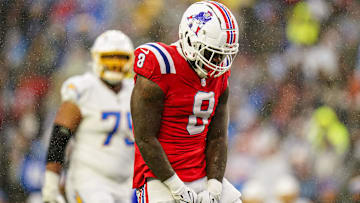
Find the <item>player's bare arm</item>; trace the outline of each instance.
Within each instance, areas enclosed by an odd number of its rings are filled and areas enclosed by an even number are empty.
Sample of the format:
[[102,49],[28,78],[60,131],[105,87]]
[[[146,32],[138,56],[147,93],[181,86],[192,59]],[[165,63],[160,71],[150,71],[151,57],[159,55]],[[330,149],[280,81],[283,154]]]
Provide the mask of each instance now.
[[163,181],[174,175],[175,173],[162,147],[157,138],[160,128],[162,112],[163,110],[164,94],[161,88],[157,84],[138,74],[136,83],[132,93],[131,102],[131,112],[133,121],[135,141],[144,160],[148,166],[157,177],[159,180]]
[[46,165],[46,169],[43,188],[42,189],[42,195],[44,203],[56,202],[58,197],[60,193],[59,183],[60,179],[60,175],[64,159],[65,150],[68,142],[72,134],[78,126],[81,120],[81,115],[80,110],[77,105],[69,101],[64,101],[61,105],[57,113],[54,123],[50,139],[47,156]]
[[207,136],[206,157],[206,161],[207,165],[206,167],[207,175],[208,179],[216,179],[221,182],[223,178],[225,172],[227,157],[227,138],[228,116],[228,106],[227,104],[229,92],[229,88],[228,87],[220,97],[218,103],[214,116],[212,119]]
[[[64,152],[58,156],[63,156],[64,154],[66,144],[70,137],[66,137],[66,136],[70,136],[73,132],[75,132],[81,120],[81,114],[80,110],[77,105],[69,101],[64,101],[61,105],[56,115],[56,117],[54,123],[54,128],[52,134],[51,141],[54,142],[50,144],[50,146],[57,145],[56,148],[62,148],[57,150]],[[61,170],[62,166],[62,162],[60,161],[48,161],[46,165],[46,169],[55,172],[59,174]],[[60,146],[59,142],[66,142],[64,146]],[[63,131],[61,132],[55,132],[57,131]]]

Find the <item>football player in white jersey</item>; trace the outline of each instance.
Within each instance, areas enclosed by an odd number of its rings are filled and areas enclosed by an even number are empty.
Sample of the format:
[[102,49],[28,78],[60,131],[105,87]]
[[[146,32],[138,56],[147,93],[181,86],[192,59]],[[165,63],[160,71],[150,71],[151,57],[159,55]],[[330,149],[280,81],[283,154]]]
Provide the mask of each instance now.
[[93,68],[93,72],[69,78],[63,85],[61,90],[62,102],[55,119],[48,150],[45,177],[42,192],[44,202],[53,203],[58,202],[60,173],[62,169],[65,149],[70,138],[74,137],[65,187],[67,201],[71,203],[79,202],[94,203],[116,203],[131,202],[131,186],[134,151],[130,110],[130,98],[133,87],[133,81],[130,77],[133,60],[133,45],[128,36],[117,30],[108,30],[100,35],[95,41],[91,49]]

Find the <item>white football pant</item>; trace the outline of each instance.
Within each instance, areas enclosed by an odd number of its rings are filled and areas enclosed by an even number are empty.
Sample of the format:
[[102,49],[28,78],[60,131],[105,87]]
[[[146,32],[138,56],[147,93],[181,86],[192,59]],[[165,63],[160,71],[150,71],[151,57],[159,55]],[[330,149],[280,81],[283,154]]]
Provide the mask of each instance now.
[[[160,180],[152,178],[148,178],[147,182],[140,188],[139,187],[136,191],[137,198],[139,203],[175,203],[175,202],[169,189]],[[228,180],[224,178],[222,182],[223,185],[222,189],[222,193],[220,203],[241,203],[240,198],[241,194]],[[185,184],[192,188],[196,193],[200,193],[201,191],[206,190],[207,178],[205,177],[189,183],[185,182]]]
[[90,203],[131,203],[132,188],[131,187],[131,178],[124,182],[116,182],[108,178],[106,178],[100,174],[87,168],[82,168],[81,172],[73,172],[69,169],[66,180],[66,196],[69,203],[83,203],[81,202]]

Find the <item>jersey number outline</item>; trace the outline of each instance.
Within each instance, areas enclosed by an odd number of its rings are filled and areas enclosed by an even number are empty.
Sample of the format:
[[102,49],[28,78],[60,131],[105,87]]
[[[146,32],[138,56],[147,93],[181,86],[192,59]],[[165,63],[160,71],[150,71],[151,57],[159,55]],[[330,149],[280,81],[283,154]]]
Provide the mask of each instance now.
[[[201,133],[204,131],[206,125],[208,124],[209,120],[208,120],[212,113],[213,113],[215,102],[214,92],[206,92],[201,91],[197,92],[194,98],[193,113],[193,115],[190,115],[188,121],[187,128],[188,134],[193,135]],[[206,109],[203,108],[203,105],[204,101],[208,101],[208,104]],[[202,119],[202,123],[198,124],[198,118]]]
[[[111,117],[114,117],[115,119],[115,124],[112,130],[108,133],[104,142],[103,145],[109,145],[112,138],[119,128],[121,116],[121,113],[119,112],[102,112],[102,117],[101,115],[102,120],[105,120]],[[128,124],[129,129],[132,130],[132,127],[131,116],[130,112],[127,112],[127,116]],[[130,146],[134,144],[134,143],[130,138],[126,137],[124,138],[125,144]]]

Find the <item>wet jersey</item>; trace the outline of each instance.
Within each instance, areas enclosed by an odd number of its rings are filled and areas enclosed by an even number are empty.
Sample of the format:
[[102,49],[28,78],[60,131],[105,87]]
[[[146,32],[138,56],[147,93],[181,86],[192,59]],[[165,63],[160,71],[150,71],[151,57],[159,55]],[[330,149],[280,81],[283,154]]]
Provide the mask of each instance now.
[[[174,170],[183,181],[188,182],[204,177],[206,173],[205,169],[206,165],[205,154],[206,141],[205,141],[211,119],[214,114],[218,101],[219,97],[227,87],[230,73],[228,72],[217,78],[211,79],[200,79],[196,73],[180,53],[179,44],[167,45],[160,43],[150,43],[139,46],[135,51],[135,56],[134,71],[137,75],[141,75],[156,83],[161,88],[165,95],[164,104],[159,135],[158,139],[164,150]],[[155,177],[142,158],[138,148],[135,145],[135,153],[134,174],[133,187],[137,188],[143,185],[147,177]]]
[[121,182],[132,176],[133,160],[134,147],[133,142],[131,117],[130,114],[130,98],[133,87],[133,79],[126,79],[122,81],[122,86],[121,91],[117,94],[110,89],[96,76],[91,73],[87,73],[82,75],[69,78],[63,85],[61,92],[63,101],[70,101],[77,105],[81,112],[82,119],[75,134],[75,140],[72,149],[70,160],[70,170],[75,171],[85,167],[112,180]]

